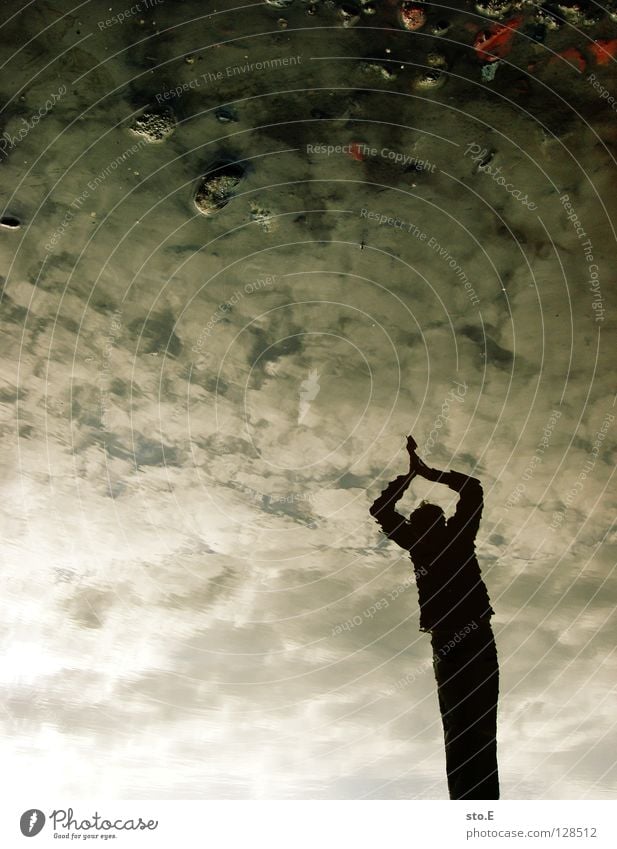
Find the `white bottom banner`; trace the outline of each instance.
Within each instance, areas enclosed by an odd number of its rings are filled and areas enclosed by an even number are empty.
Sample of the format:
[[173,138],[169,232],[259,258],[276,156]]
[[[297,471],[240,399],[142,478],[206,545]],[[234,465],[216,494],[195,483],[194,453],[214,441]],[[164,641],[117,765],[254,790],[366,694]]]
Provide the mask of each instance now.
[[269,849],[329,849],[333,847],[367,849],[426,845],[451,849],[466,846],[549,846],[612,848],[617,846],[617,807],[614,801],[505,801],[501,802],[423,801],[140,801],[44,802],[30,799],[22,805],[13,800],[3,803],[0,825],[1,847],[42,847],[74,844],[103,845],[127,849],[134,847],[197,849],[204,847],[227,849],[262,847]]

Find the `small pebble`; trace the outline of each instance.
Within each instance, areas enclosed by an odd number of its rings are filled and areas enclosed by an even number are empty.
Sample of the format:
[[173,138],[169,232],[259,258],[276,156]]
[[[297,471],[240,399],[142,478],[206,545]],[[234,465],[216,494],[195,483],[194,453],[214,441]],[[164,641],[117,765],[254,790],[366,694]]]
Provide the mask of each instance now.
[[260,226],[266,233],[270,233],[275,228],[276,224],[271,211],[268,209],[261,207],[255,203],[250,203],[250,216],[251,220]]
[[559,1],[555,4],[556,8],[563,18],[570,23],[576,25],[580,25],[582,22],[584,17],[582,5],[576,0],[557,0]]
[[344,27],[352,27],[360,20],[360,9],[357,7],[350,4],[343,4],[339,10],[339,17]]
[[449,30],[451,25],[449,21],[445,19],[442,19],[431,25],[430,30],[432,34],[440,36],[445,34]]
[[360,67],[361,71],[366,74],[377,76],[388,81],[396,79],[397,75],[387,67],[385,65],[375,62],[363,62]]
[[234,191],[241,181],[244,175],[244,169],[236,163],[229,162],[214,165],[204,177],[198,188],[194,198],[194,205],[201,214],[208,216],[218,213],[229,201],[233,196]]
[[13,216],[2,216],[0,219],[0,226],[6,229],[15,230],[20,228],[21,224],[20,220]]
[[149,143],[162,143],[175,131],[176,121],[172,108],[166,107],[160,110],[152,110],[144,111],[141,115],[137,117],[130,129],[133,134],[141,136]]
[[494,80],[497,70],[502,61],[498,60],[491,63],[486,63],[482,66],[481,71],[481,76],[482,80],[486,82],[490,82]]
[[430,52],[427,57],[427,64],[433,67],[438,68],[447,68],[447,63],[446,59],[444,55],[436,52]]
[[554,31],[559,30],[562,26],[563,22],[548,9],[541,7],[536,10],[535,17],[535,22],[543,25],[549,30]]
[[414,83],[414,88],[421,90],[435,89],[441,87],[445,83],[446,75],[436,68],[432,68],[425,71],[417,77]]
[[414,31],[420,29],[425,25],[427,18],[424,8],[412,2],[403,2],[400,7],[399,12],[399,18],[401,23],[404,28],[410,31]]
[[477,11],[491,18],[497,19],[503,17],[511,8],[511,4],[510,0],[477,0],[475,7]]
[[238,122],[238,117],[234,110],[228,107],[220,107],[215,110],[215,116],[217,120],[221,123]]

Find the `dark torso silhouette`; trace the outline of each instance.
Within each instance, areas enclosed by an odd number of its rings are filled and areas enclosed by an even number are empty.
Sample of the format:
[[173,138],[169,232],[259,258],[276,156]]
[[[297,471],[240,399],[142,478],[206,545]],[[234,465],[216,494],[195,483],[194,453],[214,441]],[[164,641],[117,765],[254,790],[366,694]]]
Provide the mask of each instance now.
[[474,623],[489,622],[493,612],[475,553],[475,540],[483,507],[483,493],[479,480],[459,472],[441,472],[438,480],[461,494],[455,514],[446,522],[443,530],[425,533],[393,508],[406,490],[411,479],[404,474],[392,481],[370,508],[371,513],[387,536],[409,552],[413,564],[419,598],[421,631],[456,631]]

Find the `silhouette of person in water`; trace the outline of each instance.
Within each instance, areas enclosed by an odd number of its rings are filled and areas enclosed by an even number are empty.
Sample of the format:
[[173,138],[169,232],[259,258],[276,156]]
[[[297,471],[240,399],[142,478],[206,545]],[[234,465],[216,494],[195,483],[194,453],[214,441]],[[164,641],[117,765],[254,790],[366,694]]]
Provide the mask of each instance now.
[[[496,744],[496,728],[499,674],[496,647],[489,617],[494,614],[475,554],[475,540],[483,507],[483,492],[479,480],[457,471],[441,471],[429,468],[416,454],[417,443],[409,436],[407,442],[410,463],[409,472],[394,479],[371,506],[370,512],[388,537],[409,552],[414,568],[420,608],[420,630],[431,633],[433,664],[443,725],[449,793],[451,799],[499,799],[499,787]],[[447,521],[440,506],[424,502],[406,518],[394,509],[416,475],[443,484],[460,493],[455,514]]]

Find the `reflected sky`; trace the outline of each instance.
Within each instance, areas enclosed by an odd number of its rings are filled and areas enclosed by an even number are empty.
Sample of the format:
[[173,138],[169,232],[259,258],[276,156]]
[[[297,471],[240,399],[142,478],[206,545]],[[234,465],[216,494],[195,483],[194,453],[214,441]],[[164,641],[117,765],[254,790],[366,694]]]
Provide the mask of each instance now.
[[[200,3],[166,4],[109,24],[109,3],[93,2],[76,12],[64,0],[2,13],[2,211],[22,225],[2,228],[1,524],[3,576],[1,677],[6,735],[2,745],[15,790],[84,798],[447,798],[442,731],[427,635],[419,633],[417,595],[409,559],[380,534],[367,509],[386,482],[406,469],[405,437],[411,430],[427,463],[477,475],[486,495],[477,553],[493,606],[501,675],[498,745],[503,799],[613,798],[617,789],[615,687],[614,379],[614,115],[597,85],[617,93],[613,61],[595,58],[591,39],[610,38],[611,20],[581,29],[568,23],[533,42],[531,12],[491,83],[483,78],[473,39],[491,24],[470,9],[449,12],[448,34],[403,33],[388,2],[346,28],[326,2],[311,16],[299,0],[285,11],[260,3],[235,14],[224,1],[208,16]],[[213,216],[200,215],[192,201],[201,177],[222,156],[243,162],[244,176],[232,199]],[[130,131],[139,113],[165,106],[174,112],[163,142]],[[402,507],[429,496],[452,514],[457,496],[443,487],[415,480]],[[448,69],[443,87],[421,87],[431,50],[445,54]],[[557,55],[569,47],[585,58],[585,75]],[[327,153],[322,146],[365,146]]]

